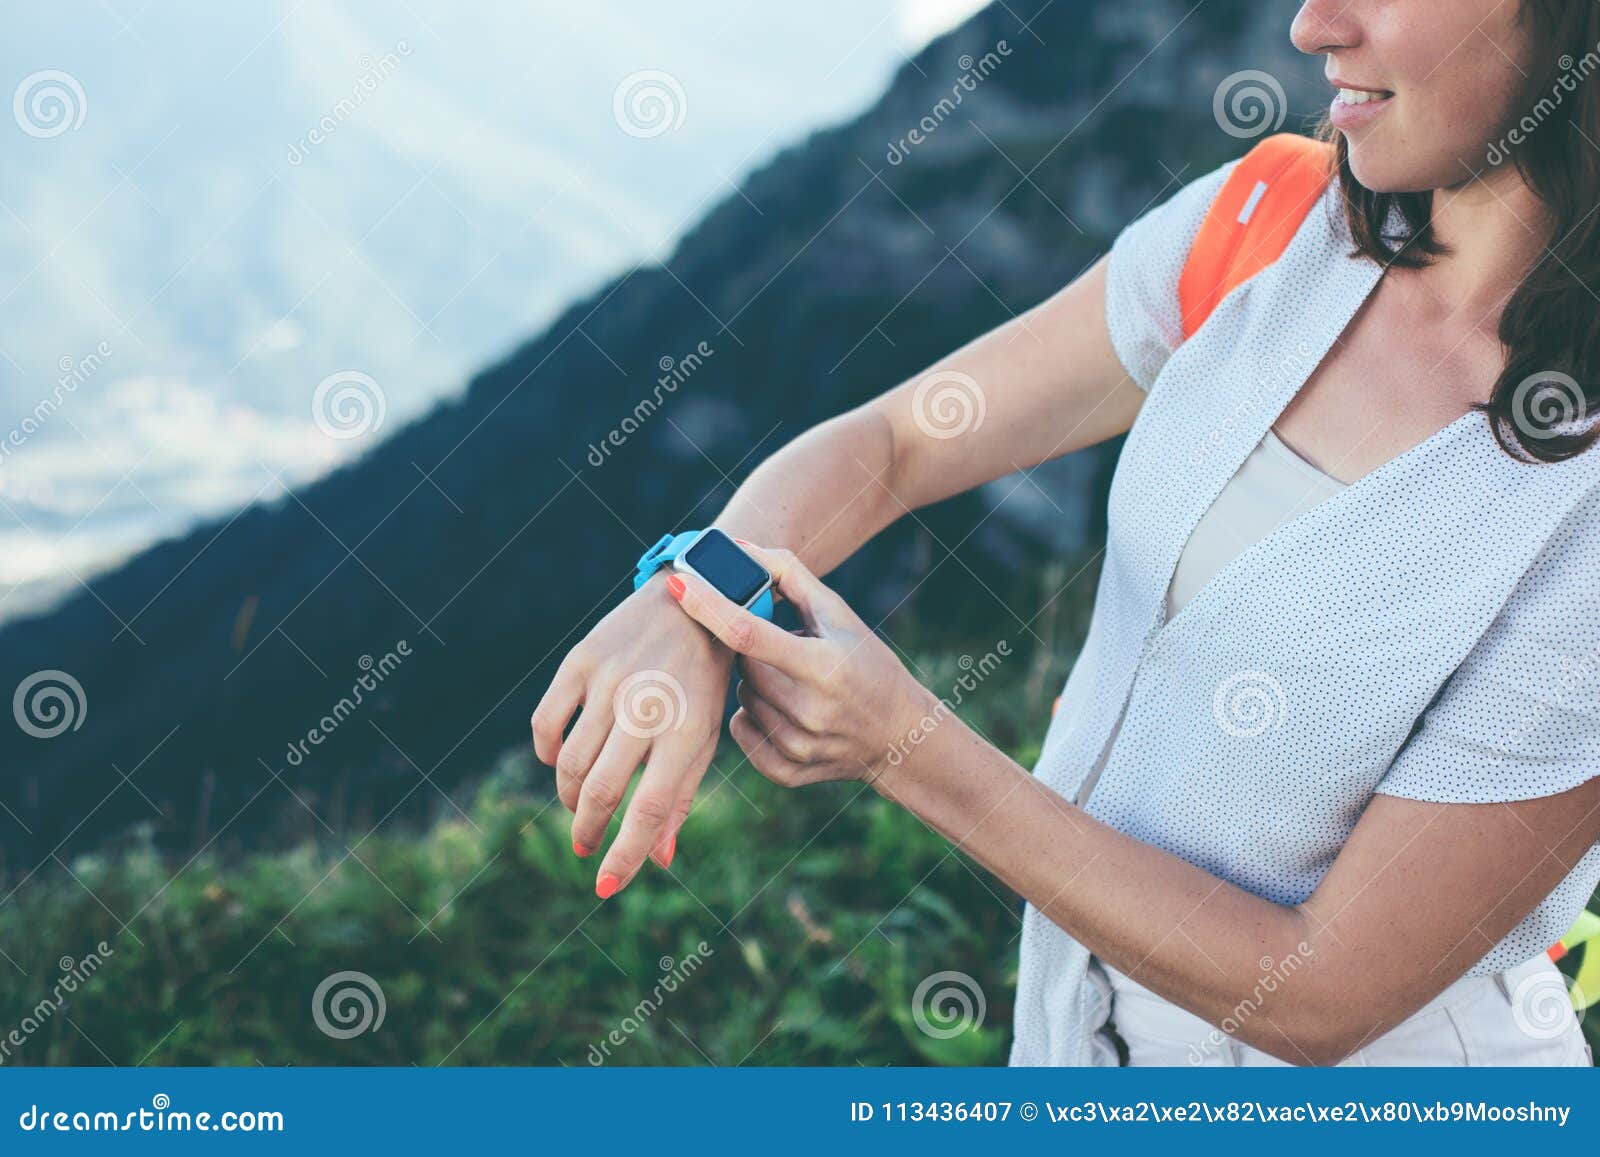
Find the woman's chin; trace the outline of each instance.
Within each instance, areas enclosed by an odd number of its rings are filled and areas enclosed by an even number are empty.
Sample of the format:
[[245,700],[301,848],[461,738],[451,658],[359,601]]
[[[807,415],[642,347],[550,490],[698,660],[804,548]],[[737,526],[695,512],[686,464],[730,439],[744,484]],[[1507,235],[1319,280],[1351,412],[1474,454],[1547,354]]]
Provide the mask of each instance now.
[[1458,176],[1443,180],[1434,165],[1419,165],[1416,157],[1403,155],[1399,150],[1375,146],[1374,142],[1350,138],[1348,155],[1351,172],[1360,185],[1373,193],[1394,194],[1425,192],[1458,183]]

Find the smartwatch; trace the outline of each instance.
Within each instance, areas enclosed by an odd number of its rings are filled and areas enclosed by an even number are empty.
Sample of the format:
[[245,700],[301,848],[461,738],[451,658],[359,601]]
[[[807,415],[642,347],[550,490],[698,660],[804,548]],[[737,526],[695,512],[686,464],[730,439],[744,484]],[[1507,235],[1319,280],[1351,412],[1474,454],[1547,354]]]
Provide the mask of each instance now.
[[698,576],[729,600],[768,621],[773,618],[774,604],[771,573],[724,532],[714,527],[703,530],[664,535],[638,560],[633,589],[638,590],[663,567]]

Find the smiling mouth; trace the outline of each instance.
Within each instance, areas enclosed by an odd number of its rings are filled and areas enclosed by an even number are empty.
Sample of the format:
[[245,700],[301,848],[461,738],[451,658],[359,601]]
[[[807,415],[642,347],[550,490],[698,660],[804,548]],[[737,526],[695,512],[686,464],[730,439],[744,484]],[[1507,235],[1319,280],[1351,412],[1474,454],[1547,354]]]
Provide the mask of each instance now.
[[1374,91],[1345,88],[1338,88],[1336,98],[1336,103],[1353,106],[1357,106],[1386,100],[1392,98],[1394,93],[1386,91]]

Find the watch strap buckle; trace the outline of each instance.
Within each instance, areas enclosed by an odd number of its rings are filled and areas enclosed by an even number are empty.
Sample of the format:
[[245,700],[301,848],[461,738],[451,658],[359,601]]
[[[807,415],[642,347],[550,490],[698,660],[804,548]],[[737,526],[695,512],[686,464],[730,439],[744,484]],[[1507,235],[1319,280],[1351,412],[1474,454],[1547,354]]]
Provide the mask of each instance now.
[[676,554],[681,536],[669,532],[656,541],[637,561],[633,588],[637,590],[644,586],[657,571]]

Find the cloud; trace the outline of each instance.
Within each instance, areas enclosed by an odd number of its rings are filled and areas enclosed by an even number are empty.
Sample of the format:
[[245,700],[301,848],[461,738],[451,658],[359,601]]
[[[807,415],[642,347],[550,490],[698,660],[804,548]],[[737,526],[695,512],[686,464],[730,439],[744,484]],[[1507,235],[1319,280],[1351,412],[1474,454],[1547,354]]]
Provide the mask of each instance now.
[[916,51],[938,36],[955,27],[988,4],[988,0],[898,0],[896,16],[899,33],[908,51]]
[[[310,418],[271,415],[176,378],[143,376],[120,380],[93,396],[82,390],[47,419],[46,426],[5,458],[0,475],[0,590],[76,575],[84,577],[155,538],[184,532],[198,519],[220,515],[256,499],[272,497],[323,474],[353,449],[324,436]],[[0,604],[0,618],[18,608]]]

